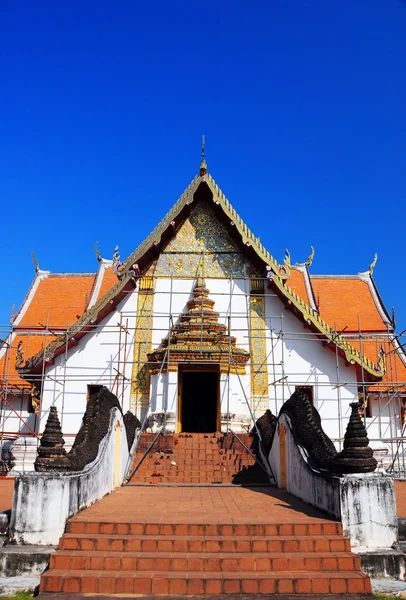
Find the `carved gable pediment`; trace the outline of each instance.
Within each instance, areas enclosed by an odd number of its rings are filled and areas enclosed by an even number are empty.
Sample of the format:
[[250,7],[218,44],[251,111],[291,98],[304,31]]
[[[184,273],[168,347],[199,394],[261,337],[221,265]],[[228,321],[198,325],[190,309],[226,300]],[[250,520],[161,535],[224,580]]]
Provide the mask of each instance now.
[[196,277],[199,266],[203,259],[203,272],[205,277],[226,278],[231,277],[260,276],[259,271],[252,262],[245,257],[239,244],[232,236],[218,217],[208,202],[198,200],[192,206],[189,215],[180,227],[175,236],[167,245],[161,253],[154,269],[154,275],[160,277],[169,276],[172,272],[174,276]]

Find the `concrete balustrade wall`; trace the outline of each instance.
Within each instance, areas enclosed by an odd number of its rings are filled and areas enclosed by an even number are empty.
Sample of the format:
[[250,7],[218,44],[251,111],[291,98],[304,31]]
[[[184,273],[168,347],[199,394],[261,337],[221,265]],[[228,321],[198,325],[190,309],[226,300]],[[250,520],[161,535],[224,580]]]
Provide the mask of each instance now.
[[80,472],[54,473],[25,472],[16,474],[13,504],[10,528],[10,538],[14,543],[23,544],[56,545],[64,531],[67,519],[82,509],[92,504],[121,485],[128,469],[130,454],[128,448],[126,432],[121,411],[114,407],[111,412],[108,432],[99,445],[97,458]]
[[369,550],[391,548],[398,540],[396,505],[393,478],[381,472],[338,476],[325,474],[316,470],[310,466],[305,449],[299,446],[293,436],[289,417],[283,413],[279,418],[269,457],[269,462],[278,486],[311,505],[323,511],[342,522],[344,535],[350,538],[352,548]]

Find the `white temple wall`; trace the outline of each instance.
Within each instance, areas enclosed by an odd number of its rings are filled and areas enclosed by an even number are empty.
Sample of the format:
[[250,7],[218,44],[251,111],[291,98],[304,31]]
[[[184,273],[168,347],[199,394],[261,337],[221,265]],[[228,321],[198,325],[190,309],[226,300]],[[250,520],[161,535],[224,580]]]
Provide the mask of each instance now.
[[151,412],[162,412],[166,410],[168,412],[177,412],[178,377],[177,372],[170,372],[168,373],[164,373],[153,375],[151,377],[150,391],[151,407]]
[[1,437],[4,439],[15,439],[17,435],[31,435],[30,427],[35,431],[36,414],[28,411],[28,404],[30,401],[30,397],[28,391],[22,396],[9,393],[7,397],[8,404],[3,407],[1,429]]
[[[215,303],[214,310],[219,313],[219,323],[229,326],[227,317],[231,316],[230,326],[231,330],[231,335],[236,337],[238,347],[249,351],[248,325],[249,326],[247,307],[249,299],[246,293],[249,288],[249,280],[235,280],[217,279],[206,279],[206,285],[210,291],[209,296]],[[158,278],[155,283],[154,306],[154,312],[152,328],[152,349],[158,347],[167,335],[171,325],[176,323],[180,315],[186,311],[187,302],[193,297],[192,292],[197,279],[172,279]],[[230,413],[240,416],[249,417],[249,410],[245,400],[243,388],[248,399],[250,395],[250,369],[248,364],[246,368],[246,375],[239,376],[232,374],[229,381],[227,375],[221,373],[220,380],[220,392],[221,414],[226,413],[228,408]],[[161,412],[165,404],[166,382],[166,374],[151,376],[151,412]],[[178,372],[169,372],[168,398],[167,403],[168,411],[177,413],[178,387]]]
[[[266,337],[270,408],[276,415],[282,405],[300,385],[313,386],[314,403],[321,415],[324,429],[329,436],[336,439],[343,437],[350,412],[349,404],[358,397],[356,369],[347,365],[345,360],[329,349],[291,313],[287,311],[279,298],[266,290],[265,305]],[[206,285],[210,291],[209,296],[215,303],[214,310],[220,314],[218,322],[227,325],[229,315],[231,334],[236,337],[238,347],[250,350],[249,291],[249,280],[206,279]],[[155,285],[152,348],[156,348],[166,336],[171,325],[170,314],[174,325],[180,314],[186,310],[187,301],[191,299],[195,279],[171,279],[158,278]],[[222,375],[220,381],[221,414],[226,413],[229,402],[229,412],[250,416],[244,395],[251,400],[250,363],[247,363],[245,376],[231,375],[229,383],[227,375]],[[161,382],[157,387],[157,398],[161,398],[156,407],[157,412],[163,405],[164,379],[161,375]],[[177,378],[172,380],[174,404],[177,408]],[[251,407],[257,419],[263,413],[255,405]]]
[[[266,289],[265,304],[266,338],[270,408],[275,415],[295,390],[295,386],[308,385],[314,387],[314,402],[322,417],[323,428],[330,437],[338,439],[343,437],[350,412],[349,403],[357,397],[356,370],[330,350],[291,313],[285,309],[281,300]],[[40,430],[44,428],[50,406],[57,405],[64,434],[73,439],[79,429],[87,400],[87,385],[104,384],[117,395],[125,412],[130,406],[130,391],[137,304],[137,291],[125,299],[111,315],[98,325],[97,330],[81,339],[78,346],[69,350],[58,357],[53,366],[47,368],[42,400]],[[249,280],[206,279],[210,297],[215,303],[214,310],[219,313],[219,322],[228,326],[229,316],[231,333],[236,338],[238,347],[250,350],[249,327]],[[152,349],[159,346],[186,307],[187,301],[191,299],[195,279],[156,278],[155,283],[152,324]],[[220,382],[221,414],[228,412],[249,417],[249,412],[244,395],[251,400],[251,385],[250,362],[247,363],[245,376],[221,375]],[[177,413],[178,374],[170,371],[168,385],[165,374],[151,377],[151,412],[162,412],[166,404],[168,412]],[[128,328],[130,333],[127,337],[125,367],[124,362],[125,335],[121,336],[121,371],[129,380],[116,379],[118,364],[120,311],[125,322],[128,317]],[[377,421],[371,425],[371,437],[387,436],[390,431],[382,431],[383,412],[379,426]],[[388,429],[393,429],[393,420],[388,413]],[[256,419],[263,412],[252,406]]]
[[[104,385],[118,397],[125,413],[130,407],[130,385],[132,370],[133,351],[136,317],[137,291],[128,295],[111,314],[98,324],[96,330],[80,339],[77,346],[70,349],[56,358],[54,365],[46,367],[41,406],[39,432],[43,431],[51,406],[57,407],[67,446],[70,446],[80,427],[86,407],[88,385]],[[126,333],[122,330],[120,339],[120,313],[122,313],[122,322],[125,327],[127,323],[129,333],[125,342]],[[117,368],[127,379],[117,375]],[[126,354],[124,363],[124,351]]]
[[285,309],[283,304],[277,296],[267,293],[265,303],[266,322],[268,327],[267,340],[268,370],[270,386],[270,409],[277,415],[282,405],[292,394],[297,386],[313,386],[314,404],[321,416],[323,428],[330,437],[337,439],[343,437],[350,413],[349,403],[355,400],[358,394],[356,369],[347,365],[344,359],[336,356],[335,352],[330,350],[289,311]]
[[[220,379],[220,392],[221,414],[229,412],[239,415],[249,415],[249,411],[246,400],[245,401],[244,389],[249,388],[250,382],[248,375],[241,375],[239,376],[235,374],[221,374]],[[249,391],[248,389],[247,398],[249,402]]]

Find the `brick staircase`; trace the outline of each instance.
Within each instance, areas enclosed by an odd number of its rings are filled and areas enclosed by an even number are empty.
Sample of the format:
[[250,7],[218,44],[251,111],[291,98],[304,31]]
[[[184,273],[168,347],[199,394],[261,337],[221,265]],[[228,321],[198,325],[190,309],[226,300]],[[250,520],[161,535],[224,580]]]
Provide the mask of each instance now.
[[[154,445],[130,480],[130,484],[221,484],[229,483],[240,484],[269,484],[269,480],[265,472],[248,451],[244,447],[251,448],[254,439],[247,434],[238,434],[239,441],[233,434],[188,434],[168,434],[164,436],[159,436]],[[137,465],[144,454],[155,438],[156,434],[142,433],[140,441],[133,461],[132,470]]]
[[[267,486],[254,486],[259,482],[268,482],[267,476],[239,441],[232,435],[212,434],[161,435],[132,478],[131,482],[70,519],[56,553],[51,556],[50,569],[42,575],[40,589],[44,600],[52,594],[90,594],[148,596],[199,596],[275,594],[284,595],[311,595],[315,598],[331,594],[353,599],[371,592],[370,579],[360,571],[360,559],[351,553],[349,540],[343,536],[341,524],[332,520],[281,490]],[[155,434],[143,434],[134,462],[136,466],[154,439]],[[237,482],[252,482],[250,487],[223,485]],[[250,448],[252,439],[241,435],[243,443]],[[163,485],[147,485],[156,481]]]
[[360,559],[351,553],[349,540],[342,536],[341,524],[335,522],[284,524],[181,524],[152,522],[148,523],[83,522],[73,520],[68,523],[67,532],[61,540],[59,549],[51,558],[50,569],[41,578],[41,591],[47,593],[162,595],[272,594],[340,594],[344,595],[365,594],[371,591],[369,578],[360,572]]

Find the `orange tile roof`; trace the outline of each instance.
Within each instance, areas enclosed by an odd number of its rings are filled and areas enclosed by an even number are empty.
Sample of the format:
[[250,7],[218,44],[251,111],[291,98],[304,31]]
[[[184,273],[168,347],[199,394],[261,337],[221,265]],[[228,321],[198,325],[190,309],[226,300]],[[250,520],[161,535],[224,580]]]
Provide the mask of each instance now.
[[386,372],[382,379],[382,384],[404,384],[406,381],[406,367],[396,351],[396,349],[393,343],[387,336],[378,335],[371,338],[362,337],[362,345],[359,339],[354,338],[350,338],[351,344],[358,349],[372,360],[375,360],[378,355],[382,346],[385,353],[386,367]]
[[353,331],[358,331],[358,315],[360,315],[360,323],[362,331],[387,331],[387,327],[379,313],[368,284],[357,277],[344,277],[324,276],[322,277],[311,277],[311,281],[319,309],[320,316],[332,327],[336,326],[337,330],[340,331],[347,327],[346,332]]
[[108,267],[110,268],[105,269],[101,285],[98,296],[96,300],[97,301],[109,290],[117,284],[118,280],[117,275],[113,271],[112,267]]
[[305,283],[305,276],[303,272],[296,269],[292,267],[288,280],[288,284],[293,290],[297,294],[308,304],[311,305],[310,299],[309,299]]
[[[0,381],[8,380],[8,386],[31,387],[19,375],[15,368],[17,346],[21,340],[24,359],[27,359],[43,349],[45,338],[47,346],[56,337],[49,333],[46,337],[38,331],[43,331],[47,320],[49,328],[64,328],[68,325],[74,323],[77,319],[86,310],[95,278],[95,274],[51,274],[46,278],[40,281],[24,315],[21,320],[15,328],[17,334],[12,343],[12,347],[6,351],[0,361]],[[28,335],[18,335],[18,329],[31,330]]]
[[90,297],[95,277],[94,274],[77,275],[65,274],[55,275],[51,274],[40,282],[33,298],[18,327],[31,328],[46,324],[48,317],[48,324],[49,328],[56,327],[64,327],[75,322],[80,315],[86,310]]
[[[43,349],[44,345],[45,337],[43,334],[31,334],[21,335],[17,334],[13,340],[10,348],[6,350],[6,351],[0,360],[0,382],[3,382],[3,386],[7,382],[9,387],[14,387],[15,386],[28,388],[32,387],[27,382],[21,379],[15,367],[17,348],[21,340],[22,344],[21,350],[22,350],[24,359],[26,359]],[[46,337],[46,344],[47,344],[54,340],[56,336],[48,335]]]

